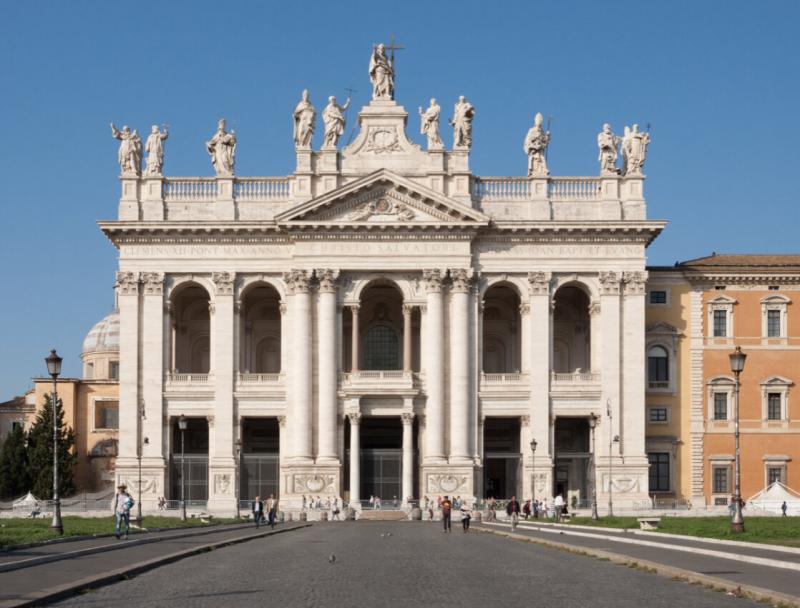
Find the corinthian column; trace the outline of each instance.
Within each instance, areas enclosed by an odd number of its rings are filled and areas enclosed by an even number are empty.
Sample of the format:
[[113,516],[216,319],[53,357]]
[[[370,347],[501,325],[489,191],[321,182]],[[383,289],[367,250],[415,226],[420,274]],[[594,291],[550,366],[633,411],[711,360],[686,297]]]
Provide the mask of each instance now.
[[404,304],[402,308],[403,314],[403,368],[404,372],[412,372],[412,319],[413,307],[412,305]]
[[294,462],[305,463],[312,461],[311,394],[311,314],[309,288],[310,272],[303,270],[292,270],[283,276],[291,292],[293,352],[292,363],[288,371],[292,402],[287,412],[289,416],[289,427],[293,445],[290,460]]
[[359,304],[350,305],[352,319],[351,338],[351,372],[356,373],[359,368]]
[[457,464],[470,462],[469,454],[470,406],[469,381],[469,305],[470,271],[463,269],[450,269],[451,282],[451,308],[450,331],[451,352],[450,361],[450,457],[449,462]]
[[350,427],[350,502],[354,505],[360,501],[360,433],[359,422],[361,417],[360,413],[349,413]]
[[[552,275],[548,272],[541,272],[528,273],[530,299],[529,304],[530,312],[529,333],[523,346],[529,351],[531,400],[530,411],[530,435],[537,440],[534,468],[536,474],[546,474],[547,478],[543,486],[551,488],[550,477],[552,461],[550,422],[550,384],[552,341],[551,336],[551,285]],[[546,495],[551,495],[548,488]]]
[[425,377],[427,395],[426,408],[426,463],[436,463],[444,461],[444,355],[443,332],[442,275],[441,269],[423,270],[427,299],[426,332],[425,341],[427,350]]
[[336,446],[337,426],[337,367],[336,344],[336,284],[339,274],[338,270],[325,269],[315,271],[319,284],[318,345],[319,359],[318,384],[319,406],[319,445],[317,461],[338,462]]

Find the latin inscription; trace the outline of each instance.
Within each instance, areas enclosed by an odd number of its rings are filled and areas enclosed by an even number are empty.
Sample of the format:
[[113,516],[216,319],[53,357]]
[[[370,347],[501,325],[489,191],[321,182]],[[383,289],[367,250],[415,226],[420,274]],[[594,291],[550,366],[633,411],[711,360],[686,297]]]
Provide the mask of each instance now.
[[204,245],[200,244],[192,245],[166,245],[124,245],[120,247],[121,258],[176,258],[180,259],[191,258],[273,258],[278,257],[291,258],[291,245]]

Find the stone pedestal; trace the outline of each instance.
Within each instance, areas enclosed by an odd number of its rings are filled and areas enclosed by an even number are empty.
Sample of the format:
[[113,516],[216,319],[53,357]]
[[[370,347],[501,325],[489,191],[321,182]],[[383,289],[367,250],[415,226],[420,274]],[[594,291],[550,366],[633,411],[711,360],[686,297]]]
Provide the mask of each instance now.
[[468,504],[473,504],[475,498],[474,467],[470,465],[463,466],[445,465],[424,465],[422,468],[423,494],[433,499],[439,496],[459,497]]
[[143,177],[141,187],[141,195],[142,199],[141,206],[141,215],[143,221],[163,221],[165,218],[165,212],[163,196],[163,177],[160,175]]
[[236,491],[235,493],[236,473],[235,465],[232,458],[229,463],[214,463],[209,465],[209,470],[208,474],[209,482],[208,511],[216,516],[227,517],[234,517],[236,513]]
[[216,180],[217,184],[217,198],[215,204],[215,215],[216,219],[226,221],[231,221],[236,219],[235,206],[233,194],[234,180],[233,176],[218,176]]
[[139,179],[135,176],[124,175],[120,177],[121,185],[121,195],[119,203],[119,221],[140,221],[139,194]]

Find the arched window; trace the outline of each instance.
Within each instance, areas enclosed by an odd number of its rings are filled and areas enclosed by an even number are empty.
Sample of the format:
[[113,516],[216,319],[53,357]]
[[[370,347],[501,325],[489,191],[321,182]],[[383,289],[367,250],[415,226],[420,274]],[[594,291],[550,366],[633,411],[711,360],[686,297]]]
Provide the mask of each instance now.
[[650,388],[667,388],[669,385],[669,360],[667,350],[660,346],[652,346],[648,352],[648,379]]
[[394,370],[399,369],[399,345],[397,335],[391,327],[381,324],[376,324],[369,329],[364,339],[364,364],[363,368],[366,370]]

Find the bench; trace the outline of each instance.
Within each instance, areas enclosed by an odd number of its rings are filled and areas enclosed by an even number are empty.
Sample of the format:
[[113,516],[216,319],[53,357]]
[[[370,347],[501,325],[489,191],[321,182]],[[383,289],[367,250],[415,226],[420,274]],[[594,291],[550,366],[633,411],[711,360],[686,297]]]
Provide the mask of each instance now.
[[641,530],[656,530],[660,522],[661,517],[645,517],[641,518],[637,518]]

